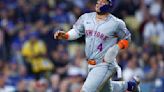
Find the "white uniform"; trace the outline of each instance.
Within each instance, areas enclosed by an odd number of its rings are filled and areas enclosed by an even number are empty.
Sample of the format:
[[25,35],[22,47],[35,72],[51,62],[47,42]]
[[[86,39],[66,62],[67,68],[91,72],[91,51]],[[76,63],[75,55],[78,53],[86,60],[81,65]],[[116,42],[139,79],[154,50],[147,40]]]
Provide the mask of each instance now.
[[[73,29],[69,32],[67,33],[74,34],[74,38],[73,36],[69,38],[71,40],[76,39],[82,36],[83,35],[85,35],[85,51],[87,59],[93,59],[95,60],[97,64],[95,65],[89,65],[89,72],[86,80],[82,88],[82,91],[87,92],[112,92],[112,88],[114,91],[115,92],[123,92],[126,88],[127,84],[125,82],[121,82],[121,84],[119,84],[115,82],[111,82],[109,81],[112,76],[116,71],[117,64],[115,62],[116,55],[114,55],[114,57],[110,59],[105,59],[107,60],[106,63],[103,63],[104,56],[106,55],[108,50],[113,46],[121,39],[130,39],[131,34],[129,32],[126,27],[124,22],[120,19],[117,18],[111,14],[109,14],[109,15],[105,21],[96,22],[96,12],[91,12],[93,13],[87,13],[81,16],[78,20],[73,27]],[[116,89],[120,91],[115,91]]]

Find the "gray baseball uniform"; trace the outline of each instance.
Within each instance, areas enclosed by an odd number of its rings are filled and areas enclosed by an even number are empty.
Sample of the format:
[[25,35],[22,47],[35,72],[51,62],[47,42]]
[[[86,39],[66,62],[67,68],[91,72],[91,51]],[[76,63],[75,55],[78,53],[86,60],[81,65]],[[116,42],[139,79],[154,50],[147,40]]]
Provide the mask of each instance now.
[[[85,42],[86,46],[85,47],[85,51],[87,59],[93,59],[95,60],[97,64],[95,65],[89,65],[89,72],[86,80],[82,88],[82,92],[112,92],[112,89],[116,92],[115,89],[119,90],[118,92],[125,90],[126,86],[126,83],[122,83],[120,84],[115,82],[111,82],[110,79],[112,76],[116,71],[116,67],[115,58],[114,60],[106,61],[108,63],[102,63],[104,57],[109,48],[116,44],[117,44],[118,40],[123,39],[130,39],[130,35],[131,36],[125,25],[125,23],[121,20],[110,14],[105,21],[101,21],[97,22],[96,19],[96,12],[91,12],[93,13],[87,13],[81,16],[78,20],[73,27],[73,28],[80,38],[80,36],[85,35]],[[117,84],[122,86],[123,87],[115,86]],[[112,85],[113,87],[113,88],[111,87]]]
[[96,13],[94,12],[92,13],[87,13],[81,16],[74,26],[73,25],[73,29],[75,29],[76,33],[77,31],[79,35],[84,35],[84,33],[86,37],[85,40],[86,44],[85,49],[85,51],[87,59],[92,59],[96,60],[97,63],[101,63],[104,56],[107,50],[112,46],[117,43],[118,39],[125,39],[130,38],[130,34],[126,27],[124,22],[121,20],[117,18],[110,14],[106,20],[105,21],[97,22],[96,21]]

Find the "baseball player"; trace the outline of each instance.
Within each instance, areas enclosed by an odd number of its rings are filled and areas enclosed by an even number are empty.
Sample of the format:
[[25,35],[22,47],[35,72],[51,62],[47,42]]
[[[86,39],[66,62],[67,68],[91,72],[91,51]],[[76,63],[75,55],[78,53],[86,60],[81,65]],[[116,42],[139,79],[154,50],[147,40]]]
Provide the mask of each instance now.
[[127,90],[130,91],[135,92],[139,92],[139,86],[138,88],[139,81],[136,77],[131,81],[126,82],[124,81],[118,81],[118,82],[110,80],[113,74],[116,72],[117,68],[116,57],[119,50],[128,48],[128,44],[130,40],[131,35],[127,29],[125,24],[122,20],[117,18],[113,15],[110,12],[113,6],[112,1],[113,0],[98,0],[95,8],[96,12],[88,13],[83,14],[77,21],[74,25],[72,29],[71,29],[67,32],[59,31],[54,34],[54,38],[57,39],[74,40],[82,36],[83,35],[85,35],[85,52],[87,59],[89,71],[88,70],[88,75],[81,90],[81,92],[123,92]]

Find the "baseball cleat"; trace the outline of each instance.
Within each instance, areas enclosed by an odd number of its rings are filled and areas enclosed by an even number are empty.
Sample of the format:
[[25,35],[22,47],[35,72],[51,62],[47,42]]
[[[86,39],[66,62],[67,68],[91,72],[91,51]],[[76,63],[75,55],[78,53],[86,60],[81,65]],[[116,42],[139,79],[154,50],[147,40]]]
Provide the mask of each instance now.
[[135,78],[134,76],[132,80],[127,82],[128,83],[128,87],[127,90],[131,92],[141,92],[140,89],[139,85],[140,81],[140,79],[139,78],[135,76]]
[[136,84],[132,90],[132,92],[141,92],[140,87],[139,88],[140,81],[139,77],[135,76],[134,76],[132,80],[135,84]]

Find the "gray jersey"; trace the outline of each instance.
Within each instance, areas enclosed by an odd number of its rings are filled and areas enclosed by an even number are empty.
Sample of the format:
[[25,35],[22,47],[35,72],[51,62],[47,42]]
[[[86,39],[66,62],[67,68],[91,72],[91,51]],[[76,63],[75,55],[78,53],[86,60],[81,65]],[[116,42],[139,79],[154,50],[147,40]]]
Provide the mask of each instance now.
[[120,19],[117,18],[111,14],[109,15],[105,21],[96,22],[96,13],[94,12],[90,13],[87,13],[82,15],[78,20],[73,27],[80,36],[85,35],[85,42],[86,46],[85,47],[85,51],[87,59],[94,59],[98,63],[102,62],[103,59],[105,54],[109,48],[118,42],[118,40],[123,39],[130,39],[130,34],[126,27],[125,23]]

